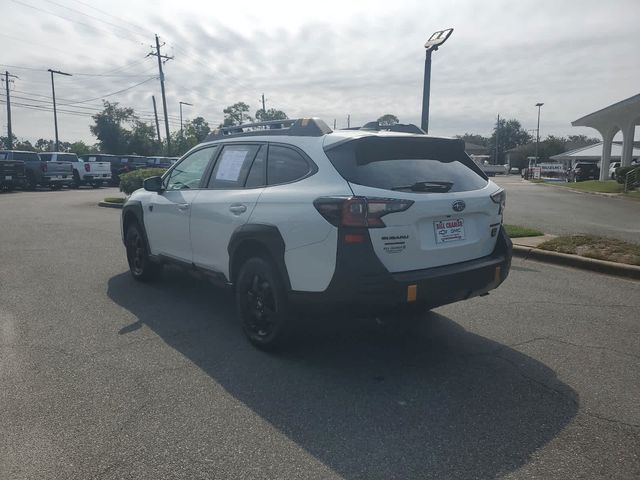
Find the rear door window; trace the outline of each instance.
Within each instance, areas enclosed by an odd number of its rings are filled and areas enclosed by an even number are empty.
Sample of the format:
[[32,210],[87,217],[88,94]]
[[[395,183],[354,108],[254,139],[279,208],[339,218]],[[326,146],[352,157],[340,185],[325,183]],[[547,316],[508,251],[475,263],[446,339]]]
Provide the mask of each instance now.
[[256,188],[266,186],[266,172],[267,146],[263,145],[258,152],[249,172],[245,184],[245,188]]
[[255,144],[226,144],[220,153],[208,184],[208,188],[221,189],[235,189],[242,188],[254,158],[261,145]]
[[273,185],[293,182],[307,176],[311,171],[311,166],[307,160],[297,151],[292,148],[278,145],[270,145],[268,153],[267,170],[267,181],[268,185]]
[[389,190],[406,191],[420,193],[437,193],[470,191],[484,188],[487,184],[487,178],[464,151],[464,143],[445,139],[384,137],[366,137],[325,149],[326,153],[333,165],[347,181],[360,185]]

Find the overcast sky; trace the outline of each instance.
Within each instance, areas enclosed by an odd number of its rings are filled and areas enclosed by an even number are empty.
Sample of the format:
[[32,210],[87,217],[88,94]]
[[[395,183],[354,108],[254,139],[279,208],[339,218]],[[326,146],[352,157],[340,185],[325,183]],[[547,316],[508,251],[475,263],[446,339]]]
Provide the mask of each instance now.
[[[184,108],[185,119],[202,116],[213,126],[221,122],[223,107],[241,100],[249,104],[254,114],[264,91],[268,106],[284,110],[290,117],[317,116],[342,128],[349,113],[355,126],[389,112],[397,115],[403,123],[420,123],[424,52],[423,44],[433,31],[452,26],[455,30],[448,42],[433,55],[430,133],[448,136],[468,132],[490,134],[497,115],[520,120],[526,129],[536,129],[536,102],[542,102],[541,135],[598,134],[595,130],[570,127],[571,120],[640,92],[640,1],[567,1],[461,0],[331,1],[229,1],[43,0],[0,0],[0,69],[19,76],[12,85],[13,134],[31,140],[54,137],[49,68],[70,72],[72,77],[56,76],[60,140],[96,142],[89,132],[90,114],[100,108],[102,96],[141,84],[105,98],[133,108],[146,120],[151,120],[153,94],[162,112],[156,57],[145,58],[157,33],[166,44],[162,52],[175,57],[165,64],[167,99],[172,129],[179,128],[179,100],[195,104]],[[0,125],[5,136],[7,120],[2,83]]]

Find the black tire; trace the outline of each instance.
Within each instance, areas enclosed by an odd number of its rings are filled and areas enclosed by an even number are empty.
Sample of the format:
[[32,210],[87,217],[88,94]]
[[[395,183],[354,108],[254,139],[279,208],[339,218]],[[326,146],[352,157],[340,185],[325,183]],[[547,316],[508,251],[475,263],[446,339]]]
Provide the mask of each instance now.
[[160,276],[162,269],[162,265],[154,262],[150,260],[146,243],[140,226],[135,222],[128,226],[125,238],[125,242],[127,258],[131,274],[137,281],[148,282],[156,279]]
[[34,176],[31,172],[28,172],[25,178],[24,189],[32,191],[36,189],[37,185],[37,183]]
[[73,181],[71,185],[70,186],[75,189],[79,189],[81,185],[81,181],[78,172],[74,170],[73,175]]
[[103,182],[101,181],[94,181],[96,182],[92,183],[92,187],[95,188],[100,188],[102,186]]
[[239,317],[244,333],[253,345],[263,350],[272,351],[283,347],[289,339],[291,334],[291,315],[284,283],[276,268],[269,259],[254,257],[245,261],[241,268],[236,281],[236,303]]
[[50,190],[54,191],[61,190],[62,188],[62,184],[51,183],[49,186]]

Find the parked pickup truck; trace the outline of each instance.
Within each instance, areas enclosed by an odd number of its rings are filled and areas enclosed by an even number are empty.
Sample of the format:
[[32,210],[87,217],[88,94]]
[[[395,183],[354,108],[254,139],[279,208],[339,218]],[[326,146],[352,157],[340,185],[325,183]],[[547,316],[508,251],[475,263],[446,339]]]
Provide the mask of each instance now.
[[32,190],[39,186],[49,187],[53,190],[59,189],[65,185],[69,186],[73,180],[71,163],[58,161],[52,162],[43,161],[37,153],[28,151],[6,150],[1,150],[0,156],[8,160],[19,160],[24,162],[25,166],[25,176],[24,189]]
[[89,163],[95,162],[102,163],[110,163],[111,178],[109,184],[112,186],[118,186],[120,182],[119,176],[124,173],[135,170],[135,168],[132,161],[130,164],[128,158],[110,154],[92,154],[88,155],[81,155],[79,159]]
[[16,187],[22,187],[25,179],[24,173],[25,171],[24,162],[17,160],[6,160],[2,159],[3,155],[4,154],[0,153],[0,190],[12,191]]
[[73,181],[72,186],[77,189],[82,185],[90,185],[95,188],[100,187],[103,183],[111,182],[111,169],[110,162],[100,162],[95,160],[96,156],[89,156],[87,160],[80,160],[75,153],[57,152],[40,153],[40,157],[47,162],[58,161],[71,162],[73,169]]

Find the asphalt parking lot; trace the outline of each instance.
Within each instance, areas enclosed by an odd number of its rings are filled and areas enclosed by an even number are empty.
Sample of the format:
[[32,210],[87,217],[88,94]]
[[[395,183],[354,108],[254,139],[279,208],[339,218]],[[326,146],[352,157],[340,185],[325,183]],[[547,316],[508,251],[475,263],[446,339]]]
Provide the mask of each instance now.
[[557,186],[537,184],[522,180],[519,175],[509,175],[507,176],[495,176],[492,180],[507,189],[507,207],[505,213],[505,222],[539,229],[547,233],[560,235],[578,233],[599,235],[617,238],[630,242],[640,243],[640,202],[630,199],[614,198],[579,192]]
[[97,201],[114,193],[115,189],[0,194],[0,479],[319,478],[369,479],[448,478],[606,478],[640,478],[640,283],[516,258],[508,281],[488,297],[438,308],[415,325],[404,327],[335,315],[309,325],[309,330],[291,350],[276,356],[256,351],[245,341],[236,322],[230,294],[183,272],[168,268],[161,282],[142,286],[129,277],[119,230],[119,210],[96,207]]

